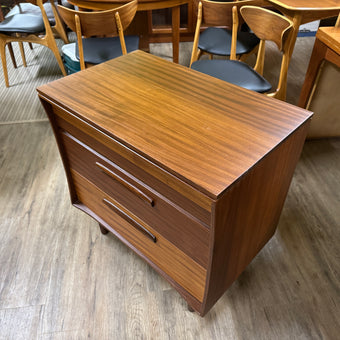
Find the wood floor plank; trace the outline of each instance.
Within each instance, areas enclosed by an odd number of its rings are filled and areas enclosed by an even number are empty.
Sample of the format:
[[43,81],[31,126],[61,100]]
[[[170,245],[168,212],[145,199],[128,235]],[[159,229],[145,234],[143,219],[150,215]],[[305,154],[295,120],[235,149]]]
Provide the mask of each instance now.
[[4,309],[0,309],[0,340],[6,340],[14,339],[18,340],[36,339],[39,333],[40,321],[43,309],[43,306],[39,305],[35,306],[29,306],[25,307]]
[[1,277],[0,288],[0,308],[14,308],[18,306],[44,304],[48,287],[52,258],[49,254],[53,254],[55,245],[53,241],[55,234],[55,230],[49,221],[54,220],[58,224],[58,214],[53,219],[54,213],[55,198],[51,193],[63,196],[68,192],[65,185],[59,186],[59,182],[64,183],[65,179],[57,150],[53,141],[53,135],[46,121],[38,124],[2,126],[0,130],[0,140],[3,146],[0,159],[1,165],[0,194],[0,210],[1,222],[0,239],[1,243],[0,252],[0,271]]

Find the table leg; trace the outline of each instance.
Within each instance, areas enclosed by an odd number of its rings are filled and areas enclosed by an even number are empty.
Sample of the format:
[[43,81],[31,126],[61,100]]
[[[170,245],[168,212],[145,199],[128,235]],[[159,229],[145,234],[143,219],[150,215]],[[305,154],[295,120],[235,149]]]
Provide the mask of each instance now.
[[306,108],[308,102],[320,68],[322,61],[324,60],[327,49],[327,46],[320,41],[321,40],[316,39],[315,42],[310,60],[308,68],[306,74],[299,99],[298,106],[303,107],[301,108]]
[[176,7],[172,7],[172,36],[173,56],[173,62],[178,63],[179,61],[179,47],[180,27],[180,6],[174,6]]

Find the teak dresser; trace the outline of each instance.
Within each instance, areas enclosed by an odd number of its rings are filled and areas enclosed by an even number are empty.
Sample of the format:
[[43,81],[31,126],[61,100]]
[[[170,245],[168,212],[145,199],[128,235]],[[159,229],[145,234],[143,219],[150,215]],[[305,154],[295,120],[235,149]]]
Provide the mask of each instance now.
[[192,309],[203,315],[208,311],[274,234],[285,199],[305,138],[311,113],[305,110],[235,86],[140,51],[127,55],[69,76],[38,88],[40,98],[52,125],[66,172],[72,204],[98,220],[103,233],[110,231],[143,258],[177,289]]

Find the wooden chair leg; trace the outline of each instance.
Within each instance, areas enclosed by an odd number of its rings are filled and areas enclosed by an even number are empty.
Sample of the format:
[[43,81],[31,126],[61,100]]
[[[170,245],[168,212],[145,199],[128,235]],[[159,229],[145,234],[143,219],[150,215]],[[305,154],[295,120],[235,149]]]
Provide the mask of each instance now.
[[106,235],[109,231],[101,224],[99,223],[100,230],[102,234]]
[[69,42],[67,34],[65,29],[62,25],[61,23],[55,26],[55,30],[59,36],[63,41],[66,44],[70,43]]
[[241,61],[245,62],[248,57],[253,54],[257,55],[259,47],[258,44],[255,48],[248,53],[246,53],[242,55],[240,55],[238,59]]
[[9,87],[8,71],[7,70],[6,56],[5,47],[6,45],[4,41],[0,40],[0,55],[2,63],[3,71],[5,82],[6,87]]
[[31,50],[33,50],[33,44],[29,42],[28,44]]
[[25,55],[24,47],[22,42],[17,43],[19,44],[19,47],[23,63],[24,67],[27,67]]
[[17,68],[16,60],[14,55],[13,48],[11,43],[8,43],[8,47],[10,55],[14,68]]
[[61,57],[56,43],[53,36],[49,40],[47,46],[51,49],[54,54],[55,57],[62,72],[63,76],[67,76],[67,74]]

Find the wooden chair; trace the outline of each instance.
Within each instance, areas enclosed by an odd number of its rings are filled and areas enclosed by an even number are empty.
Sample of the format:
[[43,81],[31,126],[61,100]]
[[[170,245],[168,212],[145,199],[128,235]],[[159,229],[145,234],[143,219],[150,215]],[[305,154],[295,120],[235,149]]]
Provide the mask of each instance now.
[[[12,46],[11,42],[10,44],[9,42],[8,47],[10,55],[14,68],[17,68],[16,60],[14,54]],[[6,7],[8,6],[4,6],[0,5],[0,24],[5,18],[3,11],[3,7],[7,8]]]
[[[55,35],[61,38],[65,43],[69,43],[63,24],[58,14],[56,17],[54,12],[58,4],[62,4],[67,7],[72,8],[74,7],[65,0],[53,0],[53,6],[51,1],[43,1],[43,6],[45,10],[48,20]],[[20,2],[19,0],[15,0],[15,5],[10,11],[7,16],[18,14],[26,14],[41,15],[40,8],[34,4],[34,1],[30,2]]]
[[86,12],[73,10],[58,5],[60,15],[68,27],[72,30],[76,32],[77,40],[74,50],[76,57],[80,62],[80,67],[82,71],[88,66],[98,64],[117,57],[128,52],[138,49],[139,41],[139,36],[126,36],[124,39],[124,30],[129,26],[135,15],[137,8],[137,0],[134,0],[124,5],[111,10],[103,11]]
[[273,41],[282,53],[282,58],[280,74],[277,89],[267,95],[283,100],[286,98],[286,91],[287,75],[290,58],[288,52],[289,37],[292,31],[292,22],[283,16],[264,8],[253,6],[245,6],[241,7],[240,11],[243,18],[250,28],[260,39],[260,43],[255,67],[253,69],[247,64],[241,61],[236,60],[236,42],[238,22],[237,6],[233,6],[233,36],[230,60],[200,60],[196,61],[195,57],[197,48],[197,38],[194,43],[191,68],[210,75],[220,79],[251,90],[261,93],[268,93],[272,87],[270,83],[262,76],[263,74],[265,55],[265,40]]
[[[17,42],[21,43],[24,42],[40,44],[50,48],[54,55],[64,76],[66,73],[54,36],[51,26],[47,17],[45,9],[43,5],[47,0],[29,0],[30,3],[39,7],[41,15],[26,13],[19,13],[11,15],[5,18],[5,20],[0,23],[0,52],[5,80],[6,87],[9,87],[9,83],[6,60],[5,46],[12,42]],[[53,0],[50,1],[50,2],[54,15],[56,24],[55,27],[63,27]],[[63,40],[68,42],[65,30]],[[23,60],[25,59],[23,53]]]
[[[198,49],[196,58],[198,59],[204,54],[208,54],[210,59],[212,59],[214,55],[229,57],[231,52],[232,30],[233,21],[232,18],[232,10],[233,6],[240,7],[245,5],[264,6],[266,1],[260,0],[241,0],[220,2],[214,1],[203,1],[201,11],[199,12],[198,0],[194,0],[194,7],[196,7],[197,17],[200,20],[197,20],[196,32],[198,41]],[[239,30],[237,38],[236,51],[236,59],[246,60],[247,56],[257,51],[258,45],[260,40],[252,32]],[[209,26],[202,32],[201,33],[202,26]],[[239,27],[240,28],[242,23],[242,17]]]
[[[50,2],[48,1],[43,4],[45,11],[53,32],[56,36],[61,38],[66,45],[69,41],[64,26],[58,15],[55,19],[53,8]],[[28,2],[21,2],[18,0],[14,0],[15,5],[9,12],[6,17],[16,14],[26,14],[41,15],[40,9],[39,7]],[[66,7],[73,8],[73,6],[65,0],[54,0],[54,5],[61,4]],[[26,67],[26,61],[25,54],[22,43],[19,43],[20,51],[22,56],[23,62],[24,67]],[[33,49],[32,43],[28,43],[30,48]]]

